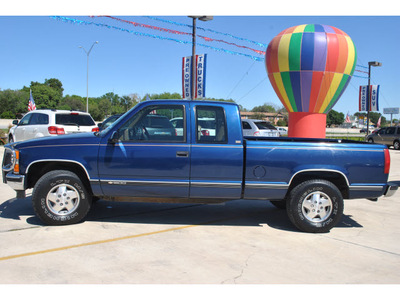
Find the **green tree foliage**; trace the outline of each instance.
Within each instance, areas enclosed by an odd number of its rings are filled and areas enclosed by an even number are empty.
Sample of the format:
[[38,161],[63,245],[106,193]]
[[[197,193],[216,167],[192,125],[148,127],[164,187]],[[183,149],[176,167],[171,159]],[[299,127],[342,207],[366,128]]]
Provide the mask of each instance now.
[[26,113],[28,108],[29,92],[21,90],[12,90],[8,89],[0,92],[0,118],[15,118],[19,114]]
[[270,112],[272,113],[277,112],[278,108],[273,104],[266,103],[262,105],[254,107],[251,111],[254,112]]
[[344,121],[344,114],[342,113],[340,113],[334,110],[331,110],[327,115],[327,126],[330,127],[333,125],[341,125]]

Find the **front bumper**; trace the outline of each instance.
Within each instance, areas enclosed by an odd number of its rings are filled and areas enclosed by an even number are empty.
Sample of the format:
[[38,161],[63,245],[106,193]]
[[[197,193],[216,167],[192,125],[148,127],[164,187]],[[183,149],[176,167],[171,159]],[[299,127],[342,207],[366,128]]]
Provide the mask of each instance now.
[[392,182],[388,182],[385,190],[384,195],[386,197],[390,197],[394,195],[398,189],[398,185]]
[[16,191],[20,191],[25,190],[25,176],[23,175],[19,175],[12,173],[14,172],[10,172],[6,174],[5,179],[7,184]]

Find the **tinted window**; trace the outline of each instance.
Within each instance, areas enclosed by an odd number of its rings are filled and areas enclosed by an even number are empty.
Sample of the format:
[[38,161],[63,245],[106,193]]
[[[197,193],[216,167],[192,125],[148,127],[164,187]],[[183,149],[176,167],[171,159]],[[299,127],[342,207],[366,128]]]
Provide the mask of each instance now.
[[49,122],[49,118],[47,114],[37,113],[33,113],[29,124],[32,125],[47,125]]
[[[196,106],[196,138],[198,143],[227,143],[227,130],[226,126],[225,113],[223,107],[201,106]],[[208,127],[202,127],[202,125],[206,125]],[[202,121],[206,121],[205,123]]]
[[395,133],[395,129],[397,128],[394,127],[389,127],[388,129],[387,127],[386,134],[394,134]]
[[249,123],[245,121],[242,121],[242,128],[246,130],[252,129]]
[[63,125],[69,125],[88,126],[92,126],[96,124],[94,122],[90,115],[72,114],[56,114],[56,124]]
[[256,126],[260,129],[265,129],[276,130],[276,128],[274,126],[267,122],[255,122]]
[[182,118],[182,122],[184,122],[184,107],[180,105],[159,105],[157,106],[153,106],[147,107],[137,113],[122,126],[118,131],[120,140],[122,141],[165,142],[185,142],[185,128],[177,135],[177,131],[172,124],[170,120],[174,118]]

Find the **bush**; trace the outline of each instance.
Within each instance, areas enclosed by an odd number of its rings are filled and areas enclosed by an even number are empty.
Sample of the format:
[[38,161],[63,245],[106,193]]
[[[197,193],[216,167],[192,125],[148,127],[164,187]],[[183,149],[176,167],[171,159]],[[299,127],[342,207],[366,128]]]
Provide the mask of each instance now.
[[0,116],[0,118],[5,119],[15,119],[15,114],[9,111],[7,111],[3,112]]

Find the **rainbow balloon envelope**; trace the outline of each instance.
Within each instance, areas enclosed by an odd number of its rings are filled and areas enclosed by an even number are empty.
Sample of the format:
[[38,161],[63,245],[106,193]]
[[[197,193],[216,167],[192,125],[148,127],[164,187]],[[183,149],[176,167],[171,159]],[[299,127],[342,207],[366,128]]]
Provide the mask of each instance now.
[[356,64],[356,50],[353,42],[349,36],[341,30],[327,25],[309,24],[291,27],[281,32],[269,43],[266,54],[266,67],[271,84],[282,103],[289,113],[297,112],[302,112],[310,114],[327,114],[339,99],[349,83]]

